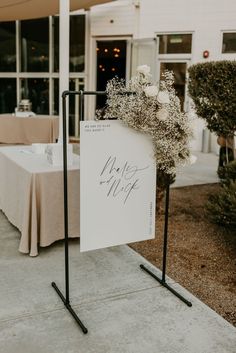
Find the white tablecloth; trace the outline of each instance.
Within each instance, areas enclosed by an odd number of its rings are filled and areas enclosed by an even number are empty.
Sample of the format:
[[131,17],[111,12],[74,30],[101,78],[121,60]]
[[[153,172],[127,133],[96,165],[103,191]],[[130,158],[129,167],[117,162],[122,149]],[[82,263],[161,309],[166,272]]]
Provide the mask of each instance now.
[[[11,223],[19,229],[21,233],[19,251],[23,253],[28,253],[32,256],[38,255],[38,245],[43,247],[51,244],[57,240],[64,238],[63,177],[62,167],[57,167],[50,165],[46,158],[46,156],[32,153],[31,146],[10,146],[10,147],[0,147],[0,208],[5,214]],[[78,237],[80,228],[79,209],[79,184],[80,180],[79,163],[79,156],[73,154],[73,166],[69,167],[68,176],[68,197],[69,219],[69,237]]]

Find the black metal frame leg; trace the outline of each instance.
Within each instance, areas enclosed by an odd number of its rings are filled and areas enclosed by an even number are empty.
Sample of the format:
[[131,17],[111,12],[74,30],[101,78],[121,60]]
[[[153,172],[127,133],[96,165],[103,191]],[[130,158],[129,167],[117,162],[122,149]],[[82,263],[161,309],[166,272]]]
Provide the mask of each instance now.
[[141,263],[140,268],[146,272],[159,282],[160,284],[166,288],[182,301],[188,306],[191,307],[192,303],[186,299],[174,289],[167,284],[165,279],[166,273],[167,252],[168,234],[168,228],[169,208],[169,195],[170,185],[168,184],[166,188],[165,207],[165,216],[164,233],[163,254],[162,274],[162,278],[160,278],[145,266]]
[[65,250],[65,286],[66,296],[64,296],[57,286],[55,282],[50,283],[61,299],[67,309],[80,327],[83,333],[87,334],[88,330],[83,324],[73,309],[70,304],[69,295],[69,256],[68,233],[68,189],[67,166],[67,128],[66,123],[67,125],[66,118],[66,97],[70,94],[69,90],[62,93],[63,105],[63,174],[64,196],[64,228],[65,238],[64,236],[65,244],[64,248]]

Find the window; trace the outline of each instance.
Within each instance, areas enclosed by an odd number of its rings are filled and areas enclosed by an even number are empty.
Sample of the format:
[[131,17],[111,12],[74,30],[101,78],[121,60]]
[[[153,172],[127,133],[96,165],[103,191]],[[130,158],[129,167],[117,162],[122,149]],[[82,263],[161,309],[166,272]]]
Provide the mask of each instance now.
[[161,80],[162,73],[166,70],[172,71],[174,74],[174,87],[178,97],[179,97],[181,106],[181,109],[184,110],[185,91],[186,87],[185,88],[186,82],[186,75],[187,65],[186,63],[174,62],[161,62],[160,71],[160,78]]
[[79,16],[71,16],[70,19],[70,72],[80,72],[84,71],[85,57],[85,17],[86,16],[83,15]]
[[[70,17],[70,72],[83,72],[85,65],[85,15],[74,15]],[[54,60],[54,65],[53,72],[59,72],[59,17],[53,17],[53,30],[54,56],[53,54]]]
[[230,33],[223,33],[222,53],[236,53],[236,32],[232,32]]
[[[18,105],[21,99],[29,99],[32,103],[32,111],[37,114],[44,115],[58,115],[60,99],[59,94],[59,16],[43,18],[8,22],[0,22],[0,113],[13,113]],[[79,90],[84,88],[85,82],[85,44],[86,16],[83,12],[82,14],[70,16],[70,89],[74,89]],[[72,136],[79,136],[79,106],[78,99],[71,99],[70,112],[70,120],[69,131]]]
[[0,78],[0,112],[1,114],[6,113],[12,113],[15,111],[16,103],[16,79],[14,78]]
[[21,72],[49,72],[49,18],[43,18],[42,19],[32,20],[27,20],[21,21]]
[[191,53],[192,41],[192,34],[165,34],[163,35],[158,35],[159,39],[159,54],[178,54],[178,53],[182,54],[187,53]]
[[21,95],[22,99],[27,98],[32,102],[32,111],[36,113],[37,114],[49,114],[49,80],[45,78],[26,78],[20,80],[21,84]]
[[3,72],[12,72],[16,71],[16,35],[15,22],[8,22],[4,23],[0,23],[0,71]]

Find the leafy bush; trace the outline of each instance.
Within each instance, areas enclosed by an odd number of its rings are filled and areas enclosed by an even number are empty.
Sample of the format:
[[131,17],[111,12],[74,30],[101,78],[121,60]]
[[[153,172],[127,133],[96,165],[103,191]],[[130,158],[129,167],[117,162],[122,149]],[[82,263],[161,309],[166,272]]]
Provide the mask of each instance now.
[[218,194],[212,195],[210,196],[209,201],[207,205],[207,210],[209,214],[210,219],[214,222],[222,226],[228,227],[236,230],[236,161],[234,161],[223,167],[219,168],[218,174],[221,180],[221,184],[222,188]]
[[[227,165],[219,168],[218,171],[218,175],[221,180],[221,183],[225,185],[229,185],[231,181],[236,182],[236,161],[233,161]],[[235,216],[236,218],[236,215]]]
[[201,63],[193,65],[189,68],[189,80],[188,89],[190,97],[192,98],[195,105],[196,113],[201,117],[206,120],[208,129],[213,132],[214,132],[219,136],[233,136],[236,126],[236,61],[217,61],[213,62]]

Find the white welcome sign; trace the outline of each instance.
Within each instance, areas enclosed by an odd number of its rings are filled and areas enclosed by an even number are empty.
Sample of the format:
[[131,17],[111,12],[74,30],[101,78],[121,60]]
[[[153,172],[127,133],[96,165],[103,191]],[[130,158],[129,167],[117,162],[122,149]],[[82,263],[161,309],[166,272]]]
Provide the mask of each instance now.
[[154,238],[155,234],[155,198],[156,176],[156,167],[151,139],[146,135],[127,127],[120,121],[87,121],[81,122],[80,131],[80,245],[81,251],[85,251]]

